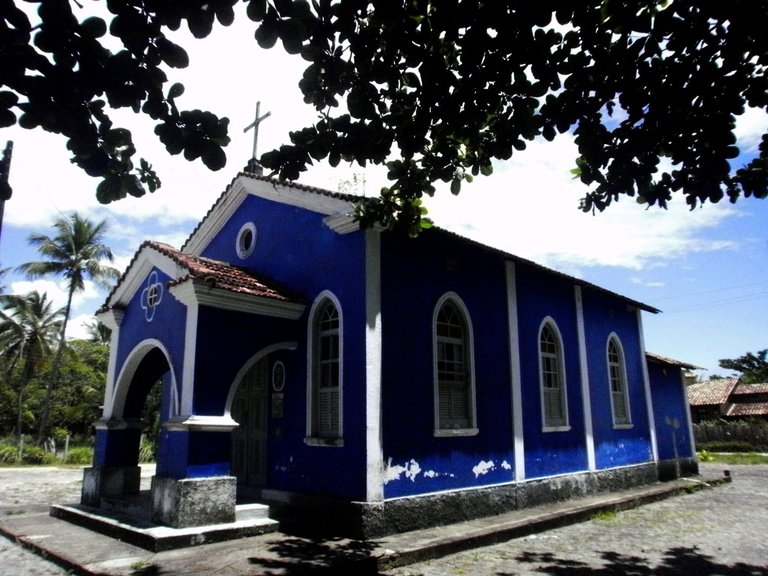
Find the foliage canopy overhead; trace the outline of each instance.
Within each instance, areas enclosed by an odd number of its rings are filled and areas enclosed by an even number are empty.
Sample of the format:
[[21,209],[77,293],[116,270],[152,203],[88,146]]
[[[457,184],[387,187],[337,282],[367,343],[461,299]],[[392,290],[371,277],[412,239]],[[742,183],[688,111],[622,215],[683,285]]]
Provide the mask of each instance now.
[[[681,193],[692,208],[706,201],[768,196],[768,135],[764,134],[754,158],[741,167],[731,163],[740,153],[734,133],[735,121],[748,108],[768,110],[768,54],[763,36],[768,24],[768,0],[621,2],[617,0],[479,2],[475,0],[245,0],[259,46],[269,48],[280,42],[285,50],[308,61],[299,85],[305,101],[320,113],[317,123],[291,133],[291,142],[261,156],[261,163],[283,178],[294,179],[314,161],[386,164],[391,184],[378,199],[361,206],[359,216],[366,223],[400,224],[417,231],[421,217],[420,197],[442,180],[457,194],[463,181],[492,172],[493,159],[507,159],[535,138],[573,132],[578,151],[574,173],[587,187],[581,209],[601,210],[624,194],[650,205],[665,206],[674,193]],[[202,159],[212,170],[224,166],[228,121],[209,112],[177,110],[175,100],[184,92],[180,83],[167,88],[163,67],[186,67],[187,53],[164,34],[185,24],[198,39],[209,35],[216,20],[225,27],[234,21],[236,0],[108,0],[112,23],[93,17],[78,21],[69,2],[40,1],[40,24],[33,30],[26,15],[10,0],[0,3],[0,57],[6,64],[0,74],[0,126],[40,127],[66,136],[73,161],[92,175],[104,178],[96,194],[104,202],[154,189],[160,182],[145,160],[134,171],[131,132],[112,126],[105,107],[129,107],[157,120],[155,132],[171,153]],[[124,48],[113,54],[100,41],[108,33],[120,39]]]

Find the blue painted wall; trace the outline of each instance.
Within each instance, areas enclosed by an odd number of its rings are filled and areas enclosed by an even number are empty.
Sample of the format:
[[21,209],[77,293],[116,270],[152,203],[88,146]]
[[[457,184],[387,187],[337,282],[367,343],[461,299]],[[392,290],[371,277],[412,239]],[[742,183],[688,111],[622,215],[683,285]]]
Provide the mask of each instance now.
[[[584,311],[594,436],[597,469],[636,464],[653,460],[643,373],[644,351],[642,350],[636,309],[620,299],[586,288],[583,292]],[[610,333],[615,333],[621,342],[626,366],[627,384],[632,428],[615,428],[613,424],[607,361],[607,344]]]
[[[177,300],[165,289],[150,321],[142,305],[142,293],[147,284],[146,279],[126,307],[123,320],[120,325],[120,337],[117,349],[117,377],[123,364],[139,343],[148,339],[155,339],[162,343],[170,356],[168,360],[177,380],[177,393],[180,397],[182,384],[184,340],[184,335],[186,328],[186,307]],[[165,285],[171,278],[155,267],[146,277],[156,275],[157,281]]]
[[660,460],[674,459],[676,456],[685,458],[694,456],[689,430],[689,422],[690,416],[683,389],[681,368],[654,362],[648,364],[654,410],[658,451]]
[[[473,245],[441,232],[426,232],[416,240],[392,233],[382,235],[382,313],[383,353],[382,394],[384,460],[389,470],[384,489],[385,498],[512,481],[514,475],[513,467],[509,351],[504,262],[498,255],[477,250]],[[440,298],[448,291],[456,292],[467,307],[474,330],[474,360],[478,435],[463,437],[435,437],[432,333],[433,313]]]
[[[203,251],[203,256],[249,268],[308,306],[298,321],[200,307],[193,413],[200,415],[221,415],[239,370],[263,348],[281,342],[296,342],[296,350],[281,350],[268,356],[269,370],[278,359],[286,365],[286,384],[281,396],[282,414],[273,413],[277,396],[268,391],[267,488],[361,500],[366,498],[365,232],[338,235],[324,224],[323,215],[249,195]],[[431,230],[416,240],[390,232],[381,234],[382,376],[382,443],[386,472],[384,495],[389,498],[511,482],[515,478],[508,316],[505,265],[508,256],[439,230]],[[587,470],[587,462],[574,281],[521,261],[516,264],[526,478],[535,478]],[[642,367],[643,358],[636,314],[623,299],[585,287],[583,304],[592,417],[598,469],[634,464],[652,459]],[[432,315],[440,298],[449,291],[456,293],[467,307],[473,329],[477,433],[471,436],[435,437]],[[322,291],[329,290],[339,299],[343,323],[343,447],[310,446],[305,443],[307,406],[307,332],[311,305]],[[186,308],[166,292],[151,323],[140,306],[141,289],[126,310],[118,353],[118,370],[137,342],[155,337],[167,346],[177,378],[181,379]],[[538,357],[539,328],[546,317],[555,321],[563,342],[569,430],[543,432]],[[168,432],[161,446],[166,458],[158,473],[178,477],[226,473],[230,436]],[[612,426],[606,352],[607,339],[612,332],[620,337],[626,361],[632,428],[616,429]],[[245,223],[252,222],[257,230],[255,251],[244,260],[236,255],[237,234]],[[672,386],[662,381],[658,391],[664,402],[681,403]]]
[[[283,399],[284,418],[269,421],[268,466],[267,486],[275,489],[329,495],[364,500],[366,491],[365,447],[365,411],[361,408],[365,402],[365,246],[363,233],[340,235],[330,230],[323,222],[324,215],[249,195],[204,251],[204,256],[257,270],[260,276],[280,286],[291,287],[286,291],[308,304],[305,312],[297,322],[211,311],[200,315],[201,334],[209,334],[208,346],[200,349],[197,362],[195,410],[221,411],[227,385],[250,356],[266,345],[288,340],[297,341],[298,349],[270,358],[270,367],[275,358],[282,358],[286,364],[287,378]],[[308,315],[313,301],[324,290],[330,290],[339,300],[343,322],[343,447],[310,446],[305,444],[307,403],[307,339]],[[256,247],[245,261],[236,256],[237,233],[246,222],[253,222],[257,230]],[[232,339],[221,337],[229,329],[237,336]],[[207,382],[219,383],[213,388]]]
[[[571,280],[556,276],[534,267],[522,264],[516,267],[521,368],[526,478],[537,478],[550,475],[581,471],[587,469],[584,423],[584,408],[582,403],[576,307],[573,284]],[[569,431],[543,431],[539,358],[539,338],[541,323],[548,317],[553,320],[561,335],[566,388]]]

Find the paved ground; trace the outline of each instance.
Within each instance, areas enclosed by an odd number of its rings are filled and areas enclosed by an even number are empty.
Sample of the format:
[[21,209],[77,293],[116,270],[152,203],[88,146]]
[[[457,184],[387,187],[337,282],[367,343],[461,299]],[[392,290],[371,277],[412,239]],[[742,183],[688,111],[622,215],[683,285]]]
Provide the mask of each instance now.
[[[728,485],[666,500],[590,521],[431,561],[386,572],[391,576],[485,575],[512,576],[542,575],[571,576],[647,575],[746,576],[768,575],[768,466],[730,466],[735,480]],[[721,466],[702,465],[714,475]]]
[[[539,575],[570,576],[608,576],[623,574],[642,576],[657,574],[668,576],[691,574],[698,576],[768,576],[768,466],[732,466],[734,483],[713,489],[674,498],[567,527],[384,572],[389,576],[484,575],[507,576]],[[78,501],[82,471],[54,469],[0,469],[0,504],[4,514],[46,504]],[[67,571],[0,537],[0,575],[63,575]],[[704,471],[717,476],[721,467],[704,465]],[[266,569],[263,574],[297,573],[293,571]],[[146,574],[137,563],[134,575]],[[163,570],[155,573],[170,574],[180,572]]]
[[[25,506],[49,505],[55,503],[79,502],[83,472],[80,468],[25,467],[23,468],[0,468],[0,508],[6,508],[4,513],[11,514],[17,511],[21,512]],[[12,542],[0,536],[0,576],[55,576],[69,574],[69,572]],[[142,465],[142,482],[145,488],[154,468]]]

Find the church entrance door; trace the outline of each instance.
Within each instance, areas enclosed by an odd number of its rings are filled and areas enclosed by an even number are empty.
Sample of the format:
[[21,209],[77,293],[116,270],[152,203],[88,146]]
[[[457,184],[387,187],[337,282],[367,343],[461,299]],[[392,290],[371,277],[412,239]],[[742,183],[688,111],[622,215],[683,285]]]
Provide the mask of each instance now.
[[266,357],[258,361],[247,373],[239,384],[232,404],[231,413],[232,417],[239,425],[233,432],[232,472],[237,478],[238,484],[257,487],[265,485],[266,477],[267,406],[267,382],[268,366]]

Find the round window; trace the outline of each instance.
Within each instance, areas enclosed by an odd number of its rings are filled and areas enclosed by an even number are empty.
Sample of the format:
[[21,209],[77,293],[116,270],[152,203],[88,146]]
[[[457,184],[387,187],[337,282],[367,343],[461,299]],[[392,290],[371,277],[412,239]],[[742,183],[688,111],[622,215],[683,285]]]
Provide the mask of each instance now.
[[256,242],[256,230],[255,226],[251,221],[242,226],[238,234],[236,248],[238,257],[245,260],[254,250]]
[[272,374],[272,384],[273,390],[278,392],[282,391],[285,385],[285,367],[282,361],[278,361],[273,365]]

